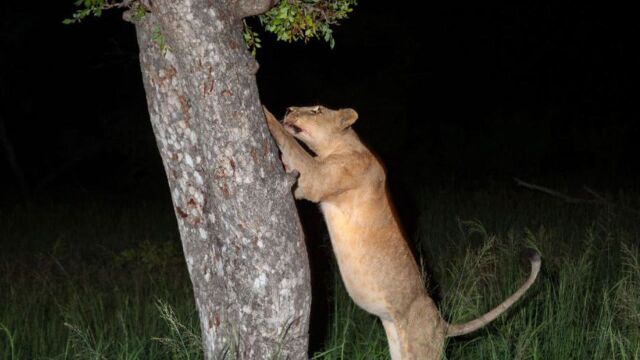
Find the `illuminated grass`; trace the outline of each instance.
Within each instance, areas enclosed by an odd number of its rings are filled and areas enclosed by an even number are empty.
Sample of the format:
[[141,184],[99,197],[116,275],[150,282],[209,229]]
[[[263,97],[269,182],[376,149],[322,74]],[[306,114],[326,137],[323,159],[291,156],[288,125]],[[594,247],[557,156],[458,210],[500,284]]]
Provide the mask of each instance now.
[[[543,268],[535,285],[512,309],[485,328],[461,338],[449,339],[445,357],[454,359],[640,359],[640,256],[638,252],[640,221],[635,215],[616,213],[610,209],[568,204],[526,192],[425,192],[421,197],[422,209],[414,238],[429,270],[432,292],[448,321],[461,322],[475,317],[495,306],[519,286],[526,277],[530,268],[517,257],[523,246],[535,246],[542,254]],[[11,240],[0,254],[0,359],[197,359],[202,357],[199,347],[199,325],[171,211],[148,206],[126,206],[108,204],[42,205],[37,208],[1,210],[0,236]],[[324,330],[325,346],[310,357],[314,359],[388,359],[385,334],[378,320],[353,305],[333,268],[328,275],[333,277],[328,325]],[[637,198],[628,198],[627,203],[637,202]]]

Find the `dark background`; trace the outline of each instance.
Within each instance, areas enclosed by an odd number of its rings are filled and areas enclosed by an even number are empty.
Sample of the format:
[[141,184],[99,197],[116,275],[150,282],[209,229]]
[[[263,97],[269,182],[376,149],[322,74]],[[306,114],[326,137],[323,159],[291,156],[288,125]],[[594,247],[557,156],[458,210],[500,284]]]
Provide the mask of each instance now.
[[[361,116],[355,128],[387,164],[394,189],[450,183],[463,186],[489,182],[512,186],[511,177],[516,176],[551,183],[561,181],[610,189],[633,186],[639,168],[635,156],[639,131],[636,106],[638,22],[633,20],[629,9],[557,1],[552,4],[519,4],[485,3],[474,5],[431,3],[420,9],[373,1],[361,1],[348,21],[335,30],[336,48],[332,51],[323,41],[306,44],[277,43],[270,34],[262,34],[264,46],[256,55],[261,65],[258,78],[262,101],[278,115],[286,106],[322,103],[330,107],[353,107]],[[38,6],[22,2],[2,2],[0,113],[11,149],[2,147],[0,189],[3,202],[20,201],[20,171],[31,196],[128,193],[169,199],[161,165],[147,116],[133,25],[123,22],[117,10],[69,27],[60,23],[74,11],[72,3],[46,2]],[[6,151],[13,152],[16,167],[10,166]]]
[[[513,176],[573,193],[585,184],[603,193],[637,189],[638,149],[637,70],[640,58],[637,53],[640,25],[630,9],[557,1],[552,4],[520,4],[485,2],[471,6],[457,3],[432,2],[419,9],[390,2],[361,0],[351,17],[335,30],[336,48],[332,51],[326,43],[290,44],[276,42],[270,34],[262,34],[263,48],[256,54],[261,65],[258,78],[262,101],[279,116],[287,106],[321,104],[331,107],[353,107],[361,116],[354,129],[382,158],[388,170],[391,190],[408,234],[413,234],[418,212],[416,200],[420,192],[441,189],[516,189]],[[154,218],[152,227],[178,243],[166,181],[147,114],[133,25],[123,22],[118,11],[107,12],[101,19],[88,19],[79,25],[62,25],[62,20],[74,12],[72,1],[26,2],[2,1],[0,7],[0,134],[6,136],[0,151],[0,217],[9,216],[16,229],[0,232],[1,255],[13,256],[8,249],[20,247],[18,233],[29,226],[35,229],[34,243],[39,249],[65,238],[69,226],[98,222],[96,233],[111,227],[133,228],[139,222],[135,216]],[[308,236],[323,237],[321,218],[313,205],[299,202]],[[309,249],[316,274],[319,262],[329,262],[327,242],[312,242]],[[144,239],[96,240],[93,235],[75,240],[125,248]],[[314,300],[322,292],[328,287],[314,286]],[[93,215],[87,203],[104,209]],[[319,323],[327,312],[316,312]],[[51,214],[52,208],[69,214]]]

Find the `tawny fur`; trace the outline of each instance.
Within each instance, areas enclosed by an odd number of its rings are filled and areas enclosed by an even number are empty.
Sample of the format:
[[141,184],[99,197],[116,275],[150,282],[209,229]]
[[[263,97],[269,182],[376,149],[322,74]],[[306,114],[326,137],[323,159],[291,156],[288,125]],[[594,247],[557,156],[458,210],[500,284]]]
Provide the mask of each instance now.
[[[268,126],[282,153],[282,159],[287,171],[298,171],[300,175],[294,193],[295,198],[319,203],[327,224],[333,248],[346,289],[356,304],[381,319],[388,339],[392,360],[438,360],[443,349],[445,337],[466,334],[483,326],[503,312],[521,296],[535,280],[540,266],[540,257],[532,257],[532,273],[523,286],[495,309],[479,318],[461,325],[450,325],[443,320],[435,304],[425,290],[418,266],[409,248],[394,214],[385,183],[385,172],[377,158],[365,147],[351,127],[358,117],[353,109],[332,110],[321,106],[289,108],[283,125],[265,109]],[[306,144],[313,151],[314,157],[299,145],[296,138]]]

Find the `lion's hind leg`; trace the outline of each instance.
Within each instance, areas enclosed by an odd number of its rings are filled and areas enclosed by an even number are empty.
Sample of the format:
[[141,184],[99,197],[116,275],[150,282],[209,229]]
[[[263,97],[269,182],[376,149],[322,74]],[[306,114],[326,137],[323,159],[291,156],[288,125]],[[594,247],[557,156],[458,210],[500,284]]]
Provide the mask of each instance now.
[[386,334],[390,352],[392,360],[402,360],[401,346],[399,337],[398,330],[393,322],[386,320],[381,320]]
[[404,319],[404,326],[408,342],[410,346],[408,351],[410,355],[407,359],[434,360],[439,360],[444,346],[445,334],[444,322],[434,302],[429,296],[425,294],[417,297],[412,303]]

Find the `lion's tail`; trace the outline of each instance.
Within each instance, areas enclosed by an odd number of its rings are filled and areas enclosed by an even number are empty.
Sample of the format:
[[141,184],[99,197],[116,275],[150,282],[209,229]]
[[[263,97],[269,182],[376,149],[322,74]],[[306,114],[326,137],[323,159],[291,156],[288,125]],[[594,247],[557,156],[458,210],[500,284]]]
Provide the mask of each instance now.
[[531,264],[531,274],[522,286],[503,302],[490,311],[475,319],[462,324],[452,324],[448,325],[446,335],[448,337],[454,337],[470,333],[484,326],[495,319],[504,312],[518,300],[531,286],[535,282],[541,266],[541,259],[539,254],[532,250],[526,254]]

